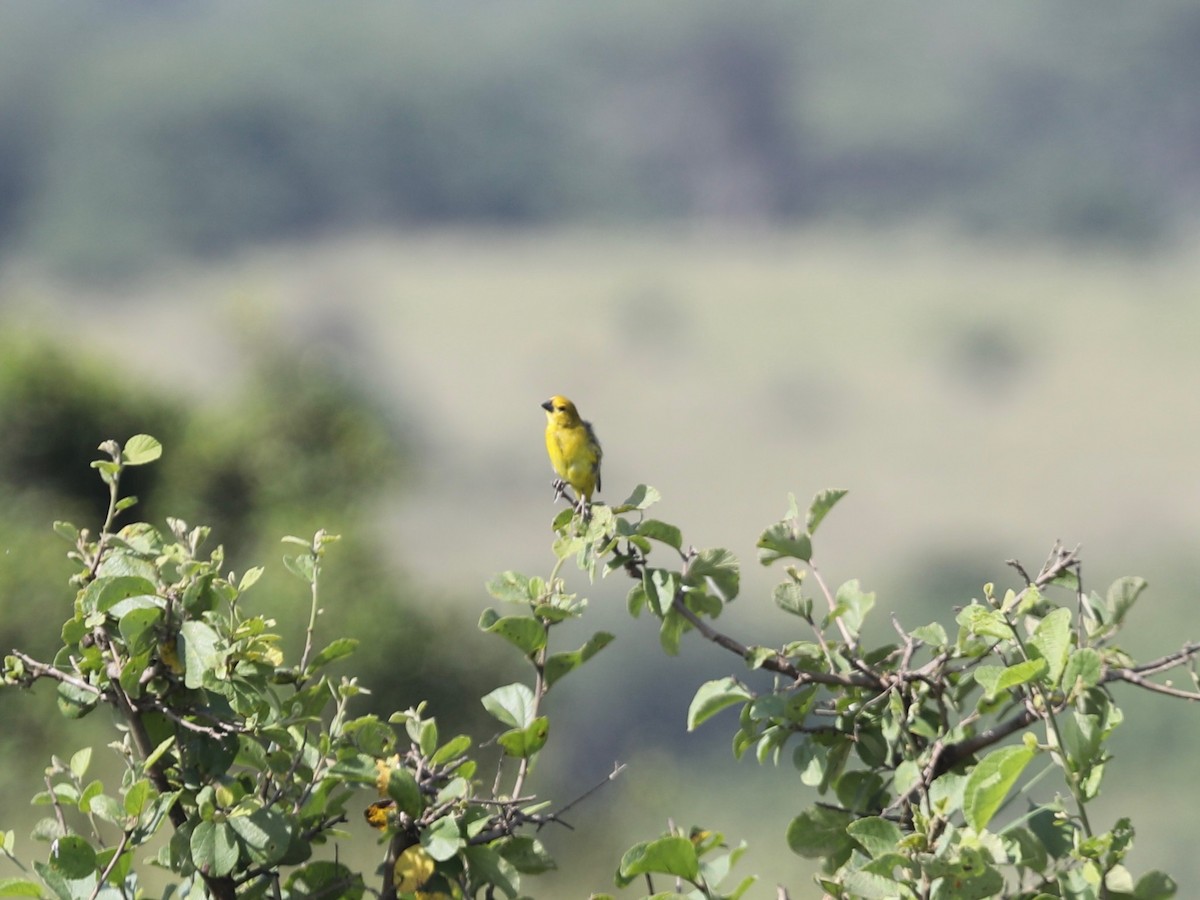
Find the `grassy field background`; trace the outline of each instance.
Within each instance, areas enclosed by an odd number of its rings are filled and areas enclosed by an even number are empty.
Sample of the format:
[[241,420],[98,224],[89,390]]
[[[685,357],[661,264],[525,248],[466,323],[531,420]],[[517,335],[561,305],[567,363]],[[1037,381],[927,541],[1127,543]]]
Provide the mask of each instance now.
[[[751,230],[379,233],[258,250],[214,266],[173,269],[118,287],[82,289],[16,263],[0,274],[5,327],[43,330],[128,372],[210,403],[235,384],[258,343],[278,335],[299,353],[331,353],[409,422],[419,450],[417,481],[403,495],[379,497],[377,520],[400,564],[442,596],[460,596],[464,653],[474,645],[485,580],[501,569],[549,572],[550,475],[541,442],[543,398],[568,394],[593,422],[606,450],[603,501],[619,502],[641,481],[664,493],[657,515],[682,527],[688,543],[733,549],[743,563],[743,594],[721,622],[744,640],[779,642],[780,619],[768,597],[776,575],[753,561],[756,535],[784,511],[790,491],[803,503],[822,487],[847,487],[851,493],[823,528],[817,557],[832,582],[858,577],[906,626],[951,617],[986,581],[1012,582],[1003,560],[1015,556],[1035,569],[1055,539],[1083,544],[1085,586],[1102,591],[1115,576],[1140,573],[1151,581],[1127,643],[1140,656],[1166,653],[1200,633],[1195,607],[1200,481],[1196,464],[1200,258],[1192,244],[1148,256],[1060,246],[976,244],[929,229],[878,232]],[[575,752],[543,755],[543,786],[566,799],[604,776],[615,757],[632,764],[627,777],[580,808],[573,831],[548,835],[572,879],[548,877],[527,886],[535,896],[579,896],[604,888],[622,848],[663,828],[665,815],[709,825],[754,845],[742,869],[764,876],[753,896],[772,896],[777,881],[804,897],[805,864],[786,851],[782,829],[810,798],[790,773],[730,761],[723,719],[684,736],[685,703],[701,680],[738,671],[737,661],[687,641],[681,660],[662,660],[653,627],[623,616],[624,584],[575,581],[594,601],[589,627],[611,629],[619,638],[551,708],[559,734],[575,733]],[[1132,816],[1138,831],[1134,868],[1165,867],[1188,891],[1200,883],[1191,753],[1200,732],[1196,709],[1124,690],[1126,712],[1099,817]]]

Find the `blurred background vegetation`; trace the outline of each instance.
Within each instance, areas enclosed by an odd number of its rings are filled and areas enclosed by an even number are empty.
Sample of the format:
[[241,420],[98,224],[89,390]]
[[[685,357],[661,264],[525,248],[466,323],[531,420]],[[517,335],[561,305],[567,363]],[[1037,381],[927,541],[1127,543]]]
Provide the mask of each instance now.
[[[477,696],[519,674],[499,643],[475,632],[486,578],[503,569],[548,573],[551,506],[538,403],[553,392],[574,397],[604,440],[609,503],[646,481],[665,493],[661,513],[697,545],[727,545],[744,560],[745,593],[729,612],[728,627],[748,640],[778,640],[769,577],[753,563],[756,534],[785,509],[786,493],[850,487],[818,550],[830,580],[858,577],[907,625],[950,616],[1015,556],[1034,567],[1055,538],[1082,542],[1091,588],[1127,572],[1152,581],[1129,648],[1147,656],[1196,637],[1200,485],[1195,466],[1200,205],[1200,9],[1181,0],[1151,4],[940,1],[915,5],[671,2],[401,4],[136,0],[102,5],[11,0],[0,7],[0,646],[47,652],[72,596],[54,518],[96,527],[105,497],[88,463],[99,441],[147,430],[165,442],[165,460],[138,473],[139,516],[212,523],[235,568],[267,564],[255,597],[295,637],[303,589],[281,570],[278,537],[326,528],[346,538],[331,554],[324,631],[364,639],[351,664],[384,712],[428,697],[447,727],[479,728]],[[696,736],[683,733],[685,703],[701,680],[733,671],[720,653],[694,645],[663,661],[653,631],[623,618],[623,583],[577,586],[595,599],[593,621],[620,638],[554,699],[555,734],[538,774],[547,794],[568,800],[606,774],[614,758],[632,763],[627,776],[578,810],[575,831],[545,835],[567,870],[536,885],[536,896],[578,896],[607,887],[621,849],[662,829],[664,812],[753,841],[746,868],[802,891],[807,865],[786,852],[782,828],[807,800],[790,774],[732,763],[719,721]],[[1200,732],[1191,709],[1131,695],[1103,813],[1133,816],[1140,837],[1133,864],[1166,868],[1186,886],[1200,884],[1190,752]],[[42,692],[0,695],[0,827],[20,827],[46,757],[102,738],[104,722],[68,730]],[[356,849],[366,866],[376,847],[365,833]]]

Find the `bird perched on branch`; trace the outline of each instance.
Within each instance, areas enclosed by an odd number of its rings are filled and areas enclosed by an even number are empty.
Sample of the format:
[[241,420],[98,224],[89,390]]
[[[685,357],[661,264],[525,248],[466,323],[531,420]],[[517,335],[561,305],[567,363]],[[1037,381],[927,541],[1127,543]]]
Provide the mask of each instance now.
[[556,395],[541,404],[547,415],[547,424],[545,434],[547,451],[554,470],[558,477],[555,483],[556,499],[560,497],[568,484],[576,493],[576,510],[587,517],[592,494],[601,490],[601,470],[602,450],[590,423],[581,419],[575,405],[567,398]]

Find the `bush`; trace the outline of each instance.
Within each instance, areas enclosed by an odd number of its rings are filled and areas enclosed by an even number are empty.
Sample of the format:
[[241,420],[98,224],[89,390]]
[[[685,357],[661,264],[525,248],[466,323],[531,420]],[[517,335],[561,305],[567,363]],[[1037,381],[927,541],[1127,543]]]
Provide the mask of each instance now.
[[[529,681],[497,686],[481,699],[501,731],[481,745],[466,734],[445,735],[424,702],[385,717],[354,714],[350,705],[367,691],[355,678],[330,676],[327,667],[355,652],[353,639],[316,639],[326,554],[337,539],[321,530],[311,539],[286,537],[285,567],[307,586],[309,605],[302,651],[289,663],[273,621],[249,609],[262,568],[227,573],[223,548],[202,552],[210,530],[168,518],[165,532],[145,523],[115,524],[136,501],[119,491],[126,475],[161,455],[158,440],[138,434],[122,446],[109,440],[94,465],[110,491],[105,523],[94,533],[59,522],[54,529],[70,542],[77,596],[52,663],[15,649],[3,662],[6,685],[56,682],[58,709],[72,720],[107,705],[115,715],[124,774],[115,791],[88,777],[91,748],[54,760],[35,802],[52,808],[33,833],[51,844],[46,861],[0,884],[7,895],[77,898],[141,896],[135,851],[166,835],[152,861],[178,878],[164,896],[182,896],[196,883],[211,897],[361,897],[371,881],[323,848],[351,836],[341,828],[357,805],[383,838],[379,897],[523,896],[522,879],[555,866],[535,836],[583,798],[556,805],[531,792],[533,767],[552,736],[543,698],[614,640],[604,631],[567,650],[555,645],[558,624],[582,618],[587,605],[559,576],[568,559],[588,575],[630,576],[629,612],[657,621],[663,650],[672,655],[693,631],[744,661],[746,676],[710,679],[696,694],[686,716],[694,729],[729,707],[739,710],[733,753],[776,762],[789,752],[801,782],[825,798],[795,816],[785,835],[793,852],[823,861],[819,884],[830,898],[1168,898],[1176,892],[1170,877],[1153,871],[1136,879],[1124,864],[1135,832],[1127,817],[1103,827],[1092,812],[1108,759],[1105,743],[1124,718],[1110,689],[1119,682],[1185,700],[1200,695],[1151,678],[1194,661],[1200,643],[1139,665],[1115,643],[1146,584],[1122,577],[1103,595],[1083,590],[1078,553],[1057,545],[1036,575],[1013,562],[1026,587],[998,596],[991,586],[957,614],[953,631],[936,622],[908,629],[893,618],[895,641],[870,647],[861,636],[876,599],[853,580],[832,589],[814,561],[814,534],[845,491],[824,491],[803,514],[795,504],[757,540],[761,564],[790,561],[773,599],[800,631],[778,646],[747,646],[713,625],[740,590],[740,564],[725,548],[690,548],[677,527],[646,515],[659,496],[644,485],[622,504],[565,510],[554,519],[556,564],[547,579],[502,572],[488,586],[507,611],[484,610],[479,626],[514,648],[530,669]],[[742,850],[709,829],[670,830],[630,848],[616,867],[618,888],[645,881],[653,896],[737,900],[755,878],[725,885]],[[14,860],[15,837],[7,831],[0,846]],[[655,893],[659,876],[676,887]]]

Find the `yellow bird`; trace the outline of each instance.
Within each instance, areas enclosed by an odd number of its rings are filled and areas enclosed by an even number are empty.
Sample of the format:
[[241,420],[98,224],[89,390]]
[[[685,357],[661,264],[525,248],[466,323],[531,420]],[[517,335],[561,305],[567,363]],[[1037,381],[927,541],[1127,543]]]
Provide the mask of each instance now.
[[602,450],[590,423],[581,419],[575,406],[569,399],[556,395],[541,404],[547,415],[545,436],[548,455],[558,478],[555,483],[556,497],[561,496],[566,484],[573,488],[577,496],[577,509],[586,516],[593,493],[600,491]]

